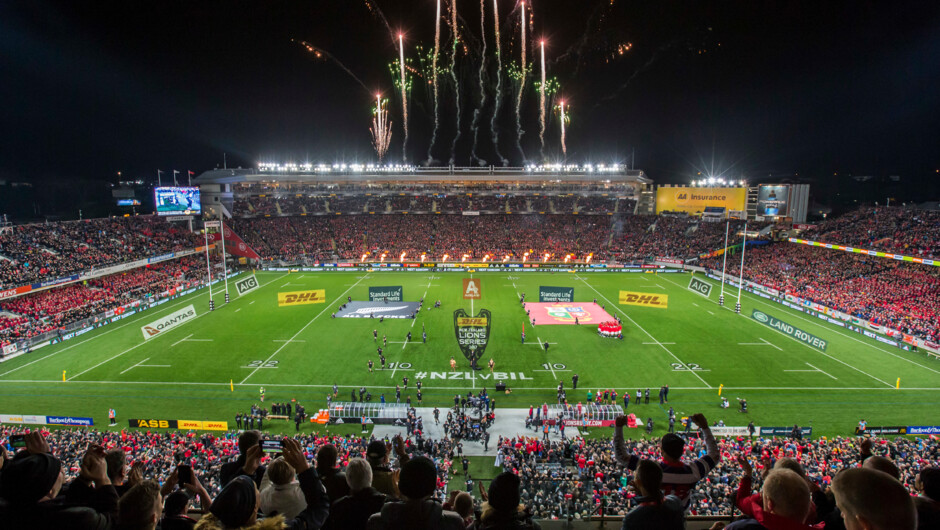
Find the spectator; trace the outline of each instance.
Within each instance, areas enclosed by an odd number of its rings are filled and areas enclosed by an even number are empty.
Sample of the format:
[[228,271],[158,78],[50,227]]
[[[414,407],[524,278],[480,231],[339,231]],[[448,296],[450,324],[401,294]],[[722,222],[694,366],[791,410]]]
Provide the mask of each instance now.
[[457,513],[443,510],[442,506],[431,498],[435,491],[437,478],[437,470],[433,462],[426,457],[416,457],[402,465],[398,487],[403,500],[396,502],[387,502],[378,514],[374,514],[369,518],[367,526],[368,530],[388,530],[404,528],[452,530],[464,530],[463,520]]
[[475,515],[474,510],[474,501],[472,496],[466,492],[457,492],[457,494],[454,498],[453,509],[463,520],[466,529],[473,528],[474,519]]
[[539,529],[539,525],[531,520],[531,516],[525,511],[525,507],[520,504],[520,480],[517,475],[504,471],[493,480],[487,493],[480,518],[478,528],[482,530]]
[[332,529],[365,530],[370,516],[380,512],[387,499],[386,495],[379,492],[372,487],[373,471],[366,459],[354,458],[347,464],[345,476],[350,490],[349,494],[339,499],[332,504],[330,518]]
[[118,505],[118,523],[117,530],[152,530],[156,528],[162,511],[162,500],[159,484],[151,480],[144,480],[129,489],[120,499]]
[[[254,527],[258,521],[258,511],[261,499],[256,485],[252,477],[259,466],[261,454],[260,447],[258,451],[250,450],[241,470],[245,473],[234,478],[224,487],[212,504],[209,514],[203,517],[196,526],[196,530],[224,530],[233,528]],[[307,507],[295,518],[287,520],[280,514],[264,521],[263,529],[318,530],[322,527],[327,518],[329,507],[325,489],[320,481],[315,469],[311,468],[304,455],[300,444],[293,439],[285,438],[283,442],[283,456],[286,461],[297,473],[301,489],[305,496]]]
[[850,468],[842,471],[834,477],[831,488],[837,505],[841,512],[847,530],[914,530],[917,525],[917,514],[912,497],[897,480],[884,472],[863,468]]
[[936,467],[926,467],[921,470],[915,483],[916,492],[920,494],[914,500],[918,515],[918,529],[923,530],[940,528],[940,468]]
[[[697,482],[701,480],[717,465],[720,455],[717,445],[704,415],[699,413],[692,416],[691,420],[700,428],[700,432],[705,441],[707,453],[704,457],[696,459],[690,464],[684,464],[681,460],[685,446],[683,439],[674,433],[669,433],[662,438],[660,449],[662,454],[662,461],[660,465],[663,471],[663,489],[666,494],[674,494],[682,500],[684,506],[688,506],[692,489]],[[624,442],[623,429],[627,422],[626,416],[621,415],[616,418],[615,427],[614,447],[617,460],[631,470],[636,469],[641,458],[634,454],[630,454]]]
[[[238,444],[240,455],[236,460],[222,465],[220,475],[221,485],[223,486],[237,476],[245,474],[245,467],[247,458],[254,458],[259,459],[262,455],[262,450],[260,446],[260,433],[257,431],[250,430],[242,433],[238,439]],[[256,484],[260,487],[266,469],[265,466],[259,465],[250,473]]]
[[81,473],[95,484],[94,497],[87,506],[69,504],[62,499],[57,498],[64,482],[66,471],[58,459],[51,455],[49,446],[37,430],[27,435],[26,450],[21,451],[9,462],[5,462],[0,477],[0,519],[8,528],[55,529],[93,529],[110,528],[117,517],[118,497],[108,478],[103,448],[97,445],[90,445],[82,460]]
[[163,510],[163,517],[160,523],[160,530],[193,530],[197,522],[196,520],[188,516],[188,512],[190,500],[189,496],[181,491],[175,491],[165,498]]
[[[753,513],[751,518],[734,522],[724,528],[728,530],[757,530],[761,529],[776,530],[783,530],[801,528],[815,528],[822,529],[824,525],[808,526],[803,523],[810,509],[810,490],[805,480],[797,473],[788,469],[775,469],[769,473],[764,482],[762,494],[762,504],[753,507]],[[750,481],[746,479],[742,481],[738,495],[739,499],[750,495]]]
[[[389,463],[388,456],[389,447],[383,442],[379,440],[373,440],[368,446],[366,457],[372,469],[372,486],[380,492],[390,497],[396,498],[400,495],[397,490],[395,476],[388,466]],[[396,451],[401,458],[408,458],[404,453],[403,443],[400,437],[396,437],[394,441],[396,447]],[[401,461],[399,465],[404,465]]]
[[305,497],[296,479],[295,470],[281,457],[271,462],[266,471],[260,489],[260,508],[262,513],[268,516],[281,515],[286,519],[291,519],[295,517],[307,507]]
[[685,524],[682,501],[674,495],[663,495],[662,490],[663,472],[661,467],[651,460],[641,460],[637,466],[634,478],[635,486],[642,496],[636,500],[641,504],[624,517],[622,528],[628,530],[685,529]]
[[326,444],[320,448],[317,454],[317,464],[316,468],[326,488],[331,504],[343,496],[348,495],[350,491],[344,472],[335,467],[337,456],[337,448],[331,444]]

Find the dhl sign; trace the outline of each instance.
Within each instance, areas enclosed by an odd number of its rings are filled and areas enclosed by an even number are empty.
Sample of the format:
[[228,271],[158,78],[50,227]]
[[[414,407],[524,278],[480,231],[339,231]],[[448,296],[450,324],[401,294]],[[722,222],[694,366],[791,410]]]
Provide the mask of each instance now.
[[647,293],[624,291],[620,291],[619,298],[620,305],[627,305],[662,308],[667,308],[668,302],[668,295],[655,293]]
[[278,292],[278,306],[284,306],[325,303],[325,289],[289,292]]
[[457,317],[457,327],[476,326],[487,326],[487,318],[483,317]]

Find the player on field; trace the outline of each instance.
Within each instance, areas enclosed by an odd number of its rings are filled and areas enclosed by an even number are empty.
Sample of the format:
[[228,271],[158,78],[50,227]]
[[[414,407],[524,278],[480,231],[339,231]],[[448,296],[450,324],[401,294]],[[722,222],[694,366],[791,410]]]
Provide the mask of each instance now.
[[387,335],[385,334],[383,334],[383,346],[387,347]]
[[264,387],[261,387],[259,392],[260,394],[260,401],[264,403],[265,391]]
[[368,362],[368,368],[370,373],[373,373],[373,367],[374,365],[373,360],[369,359]]
[[377,340],[377,331],[375,328],[373,331],[374,342],[378,341]]
[[384,371],[385,368],[386,360],[384,356],[380,352],[379,354],[381,367]]
[[457,364],[455,358],[453,357],[451,357],[450,362],[450,366],[452,371],[455,371],[456,369]]
[[495,363],[494,359],[491,358],[488,362],[489,370],[490,368],[491,373],[494,371]]

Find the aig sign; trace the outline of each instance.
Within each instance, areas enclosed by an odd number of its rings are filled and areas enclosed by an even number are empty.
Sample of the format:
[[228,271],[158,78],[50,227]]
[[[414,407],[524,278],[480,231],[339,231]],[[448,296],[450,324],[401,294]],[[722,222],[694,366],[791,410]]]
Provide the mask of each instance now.
[[699,279],[693,276],[687,288],[693,291],[706,297],[709,297],[712,286],[711,284],[705,281]]

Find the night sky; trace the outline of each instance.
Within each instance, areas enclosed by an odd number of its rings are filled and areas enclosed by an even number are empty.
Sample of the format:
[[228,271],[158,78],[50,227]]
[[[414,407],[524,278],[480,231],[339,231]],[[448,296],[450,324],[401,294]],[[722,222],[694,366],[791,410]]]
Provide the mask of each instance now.
[[[900,175],[906,189],[937,196],[940,162],[940,9],[937,2],[707,1],[534,0],[534,38],[545,38],[549,77],[556,77],[571,113],[567,137],[568,162],[631,162],[659,182],[686,182],[700,171],[758,180],[811,179],[824,191],[840,175]],[[88,2],[29,0],[0,8],[0,179],[28,181],[107,179],[115,176],[155,178],[156,169],[200,172],[221,165],[224,151],[230,166],[255,166],[259,161],[374,162],[368,127],[376,90],[388,98],[393,135],[389,161],[401,161],[401,105],[388,67],[399,52],[374,4],[383,12],[393,32],[404,31],[406,56],[416,61],[415,45],[433,48],[435,0],[380,0]],[[461,38],[456,69],[462,101],[462,137],[452,154],[457,165],[471,165],[473,114],[479,100],[480,4],[475,0],[457,0]],[[409,161],[425,163],[434,119],[426,81],[416,77],[409,107]],[[495,77],[492,0],[486,0],[488,102],[481,112],[477,154],[486,164],[499,164],[489,131]],[[536,61],[523,97],[521,145],[529,162],[540,161]],[[440,128],[433,158],[446,165],[455,131],[454,89],[447,71],[441,81]],[[525,161],[515,146],[514,96],[506,91],[497,123],[500,153],[516,166]],[[503,61],[519,61],[519,26],[516,0],[499,0]],[[334,62],[317,57],[292,40],[304,40],[332,54],[370,89],[366,90]],[[553,114],[546,137],[546,157],[560,159],[559,119]],[[444,0],[440,68],[448,68],[451,40]],[[537,59],[537,49],[529,42],[529,60]],[[503,75],[503,88],[519,83]]]

